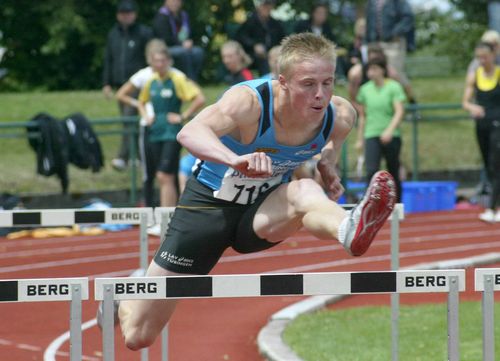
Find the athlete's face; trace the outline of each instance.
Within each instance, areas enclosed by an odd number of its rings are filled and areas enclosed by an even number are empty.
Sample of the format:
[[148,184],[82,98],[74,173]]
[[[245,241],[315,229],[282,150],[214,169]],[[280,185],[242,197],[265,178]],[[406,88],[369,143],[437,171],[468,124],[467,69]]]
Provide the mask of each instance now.
[[333,92],[335,66],[332,62],[326,59],[318,58],[313,58],[294,65],[289,70],[287,76],[280,74],[280,82],[284,90],[288,91],[292,106],[302,117],[306,119],[312,116],[316,119],[323,115],[331,99]]
[[240,57],[235,49],[231,47],[226,47],[221,50],[221,54],[222,60],[225,66],[231,73],[235,73],[239,71],[242,67],[242,62],[241,57]]
[[165,74],[165,73],[168,69],[171,63],[171,61],[169,57],[162,53],[156,53],[152,55],[151,60],[151,66],[155,72],[159,73],[161,75]]
[[475,55],[479,62],[481,66],[490,66],[494,64],[495,62],[495,53],[487,48],[485,47],[478,47],[475,51]]
[[371,80],[377,81],[380,80],[384,79],[385,75],[384,74],[384,69],[381,67],[377,65],[371,64],[368,68],[367,73],[367,77]]

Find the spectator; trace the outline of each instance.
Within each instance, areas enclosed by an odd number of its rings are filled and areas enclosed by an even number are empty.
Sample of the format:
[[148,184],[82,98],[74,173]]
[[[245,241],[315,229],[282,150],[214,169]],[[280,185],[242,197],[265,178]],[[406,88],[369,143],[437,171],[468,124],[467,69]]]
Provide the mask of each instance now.
[[367,55],[367,48],[365,42],[366,24],[366,20],[363,18],[358,18],[355,23],[354,30],[354,38],[348,52],[349,62],[349,71],[354,65],[362,63],[366,63]]
[[488,12],[489,28],[494,30],[500,33],[500,1],[498,0],[488,0]]
[[[494,49],[495,55],[495,61],[497,65],[500,65],[500,33],[495,30],[487,30],[481,37],[480,41],[482,42],[491,44]],[[479,59],[475,56],[469,65],[467,71],[468,74],[475,73],[480,66]]]
[[335,41],[335,39],[331,28],[328,22],[329,8],[326,2],[321,1],[315,3],[312,7],[308,19],[300,21],[296,25],[294,30],[296,33],[307,32],[311,32],[317,35],[322,35],[326,38],[332,41]]
[[[144,54],[146,44],[152,37],[152,30],[148,27],[136,22],[137,16],[137,4],[132,0],[121,0],[118,6],[116,16],[117,22],[109,32],[107,38],[104,61],[103,78],[103,93],[107,98],[111,98],[113,94],[113,89],[121,86],[128,81],[131,75],[146,65]],[[112,160],[112,166],[118,170],[125,170],[130,157],[130,133],[135,126],[129,123],[124,123],[124,133],[121,140],[121,145],[117,157]],[[120,101],[119,104],[120,115],[124,117],[137,115],[137,109]]]
[[476,129],[476,135],[483,161],[492,189],[489,208],[479,215],[480,219],[487,222],[500,222],[500,66],[495,64],[495,49],[491,44],[482,42],[475,48],[475,53],[480,65],[476,72],[467,74],[462,103],[464,109],[468,111],[475,121]]
[[252,60],[244,50],[240,43],[233,40],[229,40],[222,45],[221,50],[221,55],[222,61],[226,69],[226,73],[224,77],[224,82],[229,85],[234,85],[240,82],[253,79],[253,75],[247,67],[251,64]]
[[255,10],[246,21],[241,26],[238,30],[236,36],[236,40],[242,45],[245,50],[253,59],[253,66],[256,67],[260,76],[269,73],[268,54],[269,50],[280,43],[285,34],[282,24],[271,16],[271,12],[275,5],[275,0],[254,0],[255,6]]
[[[153,39],[146,45],[146,58],[149,66],[140,70],[130,77],[130,79],[117,91],[116,95],[117,99],[123,103],[135,108],[139,108],[139,101],[135,98],[139,92],[152,77],[155,72],[158,73],[162,71],[162,64],[154,63],[152,60],[153,55],[168,50],[163,40],[157,39]],[[155,170],[149,169],[154,166],[151,162],[152,156],[147,154],[152,150],[148,140],[148,129],[145,123],[145,119],[141,119],[140,126],[139,147],[140,155],[143,160],[142,164],[143,172],[143,190],[144,204],[148,207],[153,207],[157,205],[154,199],[154,186]],[[179,71],[176,69],[171,67],[171,71]]]
[[188,77],[197,82],[201,71],[204,57],[204,51],[201,47],[195,46],[192,37],[192,30],[190,24],[189,16],[186,11],[182,10],[182,0],[165,0],[164,4],[156,14],[153,20],[153,29],[155,37],[163,39],[167,45],[170,53],[174,60],[175,66],[185,73]]
[[[152,179],[155,175],[159,183],[160,193],[160,206],[175,206],[177,200],[177,176],[179,165],[179,158],[181,147],[175,138],[182,127],[182,123],[190,119],[202,106],[205,100],[202,92],[196,84],[179,71],[170,70],[171,58],[166,48],[151,53],[151,64],[154,69],[160,69],[144,86],[139,97],[139,110],[141,115],[145,120],[148,127],[148,143],[150,148],[146,155],[146,162],[148,166],[148,178]],[[181,113],[181,106],[185,101],[191,104]],[[146,105],[150,101],[152,105],[152,112],[147,110]],[[151,234],[155,234],[152,229],[147,231]],[[159,234],[159,225],[157,225],[157,234]]]
[[268,62],[270,70],[270,72],[262,76],[262,78],[273,79],[278,79],[279,72],[278,65],[279,57],[281,49],[281,45],[277,45],[279,46],[275,46],[269,50],[268,55]]
[[358,132],[356,147],[359,151],[364,150],[366,169],[366,178],[370,179],[380,168],[381,158],[385,158],[388,170],[395,180],[397,193],[397,201],[401,202],[402,190],[399,172],[400,168],[401,136],[399,128],[404,116],[404,103],[406,99],[403,89],[397,81],[388,78],[387,62],[383,59],[376,58],[369,61],[367,73],[370,80],[366,84],[362,85],[356,99],[360,106]]
[[[333,42],[335,42],[335,38],[331,28],[328,22],[329,10],[329,6],[327,2],[323,1],[317,1],[312,7],[308,19],[304,20],[298,22],[294,30],[296,33],[307,32],[311,32],[317,35],[321,35]],[[341,79],[345,81],[346,75],[346,61],[345,57],[346,51],[345,49],[337,49],[337,53],[338,53],[336,70],[337,80]]]
[[[352,66],[348,74],[348,90],[350,99],[356,107],[360,106],[356,102],[357,95],[359,90],[362,85],[369,81],[369,78],[367,74],[368,64],[364,62]],[[410,102],[415,103],[415,97],[410,83],[404,81],[394,67],[387,65],[387,74],[388,78],[395,80],[403,85],[407,98]],[[387,59],[384,51],[379,45],[372,45],[368,47],[367,57],[369,61],[376,59],[384,60],[387,64]]]
[[407,44],[406,38],[408,33],[414,28],[414,14],[407,0],[368,0],[366,10],[366,41],[368,45],[375,43],[379,45],[383,48],[386,55],[388,64],[396,69],[404,83],[408,82],[404,67],[406,58]]

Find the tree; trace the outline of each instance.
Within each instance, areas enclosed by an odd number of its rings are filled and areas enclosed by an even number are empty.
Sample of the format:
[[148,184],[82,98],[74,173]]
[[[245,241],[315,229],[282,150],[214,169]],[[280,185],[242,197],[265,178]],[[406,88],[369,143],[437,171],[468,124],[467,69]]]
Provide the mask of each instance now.
[[[115,14],[118,0],[47,0],[41,1],[19,0],[2,0],[0,8],[0,30],[3,36],[0,40],[0,45],[8,49],[1,66],[8,69],[8,76],[2,79],[0,86],[2,90],[43,89],[91,89],[100,88],[103,56],[107,33],[116,21]],[[205,81],[213,81],[215,70],[220,63],[219,47],[227,37],[227,24],[236,23],[235,15],[243,15],[254,9],[253,0],[212,0],[210,1],[184,1],[184,8],[191,16],[195,40],[203,44],[207,53],[206,64],[202,76]],[[332,15],[332,25],[341,44],[348,44],[352,35],[352,24],[341,13]],[[145,24],[150,24],[162,1],[137,1],[139,8],[139,21]],[[277,6],[287,2],[297,13],[304,12],[308,13],[311,5],[310,1],[296,0],[277,0]],[[362,4],[365,0],[338,0],[334,2],[339,10],[350,4]]]
[[475,1],[467,0],[450,0],[451,3],[464,13],[465,19],[468,22],[485,25],[486,26],[488,22],[488,18],[487,9],[488,0],[473,0]]

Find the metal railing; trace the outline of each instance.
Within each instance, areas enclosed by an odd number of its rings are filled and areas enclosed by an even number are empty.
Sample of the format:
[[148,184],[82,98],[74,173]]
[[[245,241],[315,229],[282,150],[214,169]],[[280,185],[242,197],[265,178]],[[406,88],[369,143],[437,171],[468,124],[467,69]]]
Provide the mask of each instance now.
[[[129,134],[130,159],[136,159],[138,151],[135,139],[139,133],[138,116],[130,116],[128,117],[106,118],[89,120],[95,132],[98,137],[107,136],[121,136],[125,134]],[[0,139],[26,139],[40,137],[40,133],[34,132],[27,133],[27,128],[37,126],[36,121],[16,121],[14,122],[0,122]],[[131,162],[129,169],[130,177],[130,182],[129,205],[135,205],[137,201],[137,166],[135,162]],[[95,128],[120,125],[120,129],[97,129]],[[123,123],[128,126],[122,127]]]

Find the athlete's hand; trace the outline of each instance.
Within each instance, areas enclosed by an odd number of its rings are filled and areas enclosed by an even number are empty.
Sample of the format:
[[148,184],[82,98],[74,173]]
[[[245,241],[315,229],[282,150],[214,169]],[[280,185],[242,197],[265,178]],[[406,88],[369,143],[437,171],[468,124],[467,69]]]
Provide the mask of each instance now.
[[472,104],[470,107],[469,112],[472,118],[473,117],[475,119],[482,118],[485,116],[485,112],[484,107],[481,106],[476,104]]
[[317,165],[317,168],[321,176],[322,182],[323,180],[325,190],[329,198],[335,201],[339,201],[338,200],[344,192],[344,188],[341,183],[340,178],[337,174],[336,168],[334,164],[319,161]]
[[167,121],[171,124],[179,124],[182,122],[182,118],[181,114],[177,113],[170,112],[166,114]]
[[253,178],[264,178],[272,176],[272,162],[271,158],[262,152],[256,152],[254,153],[248,154],[237,157],[231,166],[234,169],[238,171],[248,177]]

